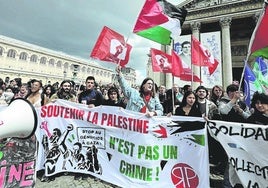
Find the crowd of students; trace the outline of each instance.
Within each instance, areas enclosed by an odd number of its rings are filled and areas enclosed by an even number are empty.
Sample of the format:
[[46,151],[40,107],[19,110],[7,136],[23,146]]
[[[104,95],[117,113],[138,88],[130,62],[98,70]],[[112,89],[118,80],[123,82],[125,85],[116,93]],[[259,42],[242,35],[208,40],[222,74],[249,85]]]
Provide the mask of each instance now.
[[[24,98],[30,101],[36,108],[59,99],[85,104],[90,108],[101,105],[105,105],[118,106],[130,110],[143,113],[148,117],[157,116],[170,116],[174,115],[183,116],[192,116],[203,117],[207,120],[217,120],[248,123],[268,125],[268,95],[256,92],[253,96],[250,107],[245,104],[242,92],[239,91],[239,86],[235,83],[230,83],[225,90],[220,86],[216,85],[210,90],[202,85],[196,88],[187,85],[180,87],[175,83],[172,88],[168,89],[163,85],[157,86],[153,79],[149,78],[144,79],[139,88],[131,87],[124,78],[119,65],[116,69],[118,84],[113,83],[105,85],[99,85],[93,76],[88,76],[85,81],[85,84],[77,85],[72,80],[63,80],[61,83],[47,84],[43,86],[42,82],[37,79],[30,80],[26,83],[21,83],[21,78],[16,78],[10,81],[4,80],[0,78],[0,104],[9,104],[14,98]],[[211,137],[209,137],[209,148],[210,162],[215,164],[217,173],[223,174],[228,159],[221,145]],[[88,176],[81,174],[75,174],[75,179],[81,178],[86,179]]]

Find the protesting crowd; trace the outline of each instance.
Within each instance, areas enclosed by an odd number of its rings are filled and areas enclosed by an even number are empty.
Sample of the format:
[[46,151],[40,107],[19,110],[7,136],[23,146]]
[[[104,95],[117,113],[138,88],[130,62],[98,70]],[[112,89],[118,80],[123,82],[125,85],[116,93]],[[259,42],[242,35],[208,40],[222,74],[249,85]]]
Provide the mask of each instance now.
[[[216,85],[211,89],[201,85],[194,89],[189,85],[180,86],[175,83],[172,88],[168,89],[163,85],[158,86],[152,78],[145,78],[138,89],[129,85],[125,79],[121,71],[121,66],[116,66],[117,82],[104,85],[99,85],[93,76],[88,76],[85,81],[85,84],[77,85],[71,80],[64,80],[60,83],[49,84],[43,85],[43,83],[37,79],[30,80],[26,83],[22,83],[20,78],[16,78],[12,80],[0,78],[0,105],[7,105],[17,98],[23,98],[29,101],[33,106],[37,108],[60,99],[71,101],[71,102],[85,104],[88,108],[92,108],[102,105],[116,106],[124,108],[128,110],[144,113],[147,117],[158,116],[187,116],[202,117],[206,120],[217,120],[268,125],[268,97],[266,94],[257,92],[253,95],[250,106],[247,106],[244,101],[243,94],[239,89],[239,85],[235,82],[231,83],[224,89],[220,86]],[[210,173],[224,177],[224,185],[229,188],[226,168],[228,162],[228,158],[222,146],[208,134],[209,154],[209,161],[211,165]],[[56,176],[46,177],[43,172],[38,172],[38,177],[43,181],[53,181]],[[91,175],[78,173],[74,173],[74,180],[86,179]]]

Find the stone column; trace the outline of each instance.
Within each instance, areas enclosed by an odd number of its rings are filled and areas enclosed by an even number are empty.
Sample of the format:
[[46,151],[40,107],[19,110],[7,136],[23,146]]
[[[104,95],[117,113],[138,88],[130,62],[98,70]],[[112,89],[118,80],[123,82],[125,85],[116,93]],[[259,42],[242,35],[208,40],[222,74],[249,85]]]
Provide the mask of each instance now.
[[147,55],[148,55],[148,60],[146,68],[146,76],[152,78],[157,85],[160,86],[158,85],[164,84],[161,81],[161,75],[164,73],[157,72],[153,72],[152,67],[152,63],[150,51],[149,52]]
[[201,25],[201,23],[199,22],[193,22],[189,24],[191,25],[190,26],[192,31],[192,35],[198,39],[199,40],[200,31]]
[[254,19],[256,23],[256,25],[258,21],[260,16],[261,16],[261,12],[257,12],[256,14],[255,12]]
[[225,90],[227,86],[232,83],[233,79],[232,70],[232,60],[231,49],[230,30],[231,20],[233,20],[229,17],[225,17],[220,19],[220,23],[222,32],[221,31],[222,37],[222,73],[223,87]]
[[[200,31],[201,23],[199,22],[194,22],[190,24],[190,25],[192,31],[192,35],[199,40],[200,40]],[[199,76],[202,80],[202,76],[200,75],[201,71],[200,67],[198,66],[192,65],[192,69],[195,75]],[[198,82],[193,82],[192,87],[194,89],[195,89],[201,84]]]

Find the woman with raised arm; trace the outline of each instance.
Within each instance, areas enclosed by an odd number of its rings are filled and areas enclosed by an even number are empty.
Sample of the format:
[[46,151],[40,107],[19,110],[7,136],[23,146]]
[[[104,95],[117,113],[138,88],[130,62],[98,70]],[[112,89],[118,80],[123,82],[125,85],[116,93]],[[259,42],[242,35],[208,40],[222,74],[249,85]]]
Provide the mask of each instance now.
[[122,73],[121,70],[121,66],[117,66],[116,69],[118,81],[123,92],[125,97],[128,99],[126,109],[138,112],[145,113],[147,117],[158,116],[164,115],[163,114],[163,108],[158,97],[156,95],[155,89],[155,85],[154,81],[150,78],[145,78],[142,83],[140,87],[139,91],[136,89],[131,87],[124,78]]

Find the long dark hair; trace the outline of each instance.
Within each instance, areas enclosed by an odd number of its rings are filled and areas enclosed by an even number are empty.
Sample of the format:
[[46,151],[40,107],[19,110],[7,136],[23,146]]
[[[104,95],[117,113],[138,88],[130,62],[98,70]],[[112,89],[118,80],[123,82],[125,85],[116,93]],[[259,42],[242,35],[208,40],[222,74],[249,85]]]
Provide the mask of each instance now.
[[63,80],[60,85],[60,88],[57,92],[57,94],[58,98],[68,100],[73,97],[73,93],[72,95],[71,91],[68,93],[65,92],[62,87],[65,83],[69,83],[70,85],[71,86],[72,86],[72,82],[71,84],[70,80]]
[[[49,99],[55,92],[54,87],[51,85],[49,84],[45,86],[43,92]],[[49,96],[47,95],[46,91],[49,87],[51,91],[51,92]]]
[[113,93],[114,92],[116,92],[118,101],[120,99],[120,95],[118,89],[116,87],[112,87],[108,89],[108,94],[109,100],[110,98],[110,96],[109,95]]
[[216,94],[214,92],[215,89],[218,88],[222,91],[222,96],[221,94],[220,98],[223,97],[224,95],[224,91],[221,86],[217,85],[213,86],[213,87],[211,91],[210,100],[212,100],[215,104],[215,100],[216,102],[219,98],[220,97],[216,96]]
[[263,104],[268,104],[268,95],[267,95],[263,93],[255,92],[253,95],[252,99],[251,100],[251,107],[255,109],[256,110],[257,110],[255,104],[256,106],[257,101],[259,101]]
[[148,77],[144,79],[140,87],[139,92],[140,92],[140,96],[143,97],[143,95],[145,92],[144,93],[144,88],[143,87],[148,80],[151,80],[153,83],[152,87],[153,86],[151,95],[154,99],[156,91],[155,90],[155,84],[152,78]]
[[193,94],[195,97],[195,103],[192,105],[195,106],[199,103],[197,103],[197,98],[196,94],[192,91],[186,91],[184,95],[181,103],[181,107],[185,107],[187,104],[187,97],[191,94]]

